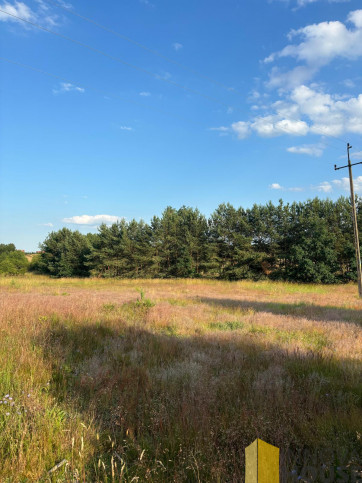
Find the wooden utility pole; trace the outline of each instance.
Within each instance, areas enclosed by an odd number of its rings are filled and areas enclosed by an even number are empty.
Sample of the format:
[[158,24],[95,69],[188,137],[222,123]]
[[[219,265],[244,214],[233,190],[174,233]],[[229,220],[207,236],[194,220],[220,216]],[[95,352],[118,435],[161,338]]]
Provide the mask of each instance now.
[[348,167],[349,173],[350,188],[351,196],[352,214],[354,233],[354,237],[356,257],[357,268],[359,297],[362,298],[362,278],[361,261],[359,240],[359,236],[357,218],[355,200],[353,181],[352,170],[352,166],[359,164],[362,164],[362,162],[351,164],[350,157],[350,149],[353,147],[347,142],[347,147],[348,165],[340,167],[334,165],[334,169],[337,170],[342,169]]

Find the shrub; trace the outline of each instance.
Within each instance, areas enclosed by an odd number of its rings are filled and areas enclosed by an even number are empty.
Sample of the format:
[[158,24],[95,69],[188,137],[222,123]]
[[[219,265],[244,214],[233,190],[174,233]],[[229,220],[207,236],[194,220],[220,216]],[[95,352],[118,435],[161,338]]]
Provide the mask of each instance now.
[[23,274],[28,270],[29,263],[24,253],[20,251],[14,250],[16,251],[10,251],[6,252],[6,251],[0,254],[0,273],[5,274],[12,275],[16,275]]

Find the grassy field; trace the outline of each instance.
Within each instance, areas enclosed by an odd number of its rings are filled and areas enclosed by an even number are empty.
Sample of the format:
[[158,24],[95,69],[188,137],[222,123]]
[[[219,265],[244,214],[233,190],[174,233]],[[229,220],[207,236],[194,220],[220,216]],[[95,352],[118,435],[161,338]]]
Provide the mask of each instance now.
[[[108,482],[112,481],[239,482],[244,480],[244,449],[257,437],[280,447],[284,481],[322,481],[322,472],[338,482],[338,471],[354,481],[361,456],[361,339],[362,302],[358,299],[356,286],[322,286],[259,282],[225,282],[186,280],[151,280],[51,279],[39,276],[0,279],[0,482],[59,481]],[[61,461],[62,466],[49,473]]]

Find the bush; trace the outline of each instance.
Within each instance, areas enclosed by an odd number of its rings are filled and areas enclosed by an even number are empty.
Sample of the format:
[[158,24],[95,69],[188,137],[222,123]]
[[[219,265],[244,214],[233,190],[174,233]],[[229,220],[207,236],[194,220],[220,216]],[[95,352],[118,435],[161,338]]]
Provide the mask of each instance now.
[[9,251],[8,252],[4,251],[0,256],[0,273],[10,275],[15,275],[24,274],[28,269],[29,263],[24,253],[20,251]]

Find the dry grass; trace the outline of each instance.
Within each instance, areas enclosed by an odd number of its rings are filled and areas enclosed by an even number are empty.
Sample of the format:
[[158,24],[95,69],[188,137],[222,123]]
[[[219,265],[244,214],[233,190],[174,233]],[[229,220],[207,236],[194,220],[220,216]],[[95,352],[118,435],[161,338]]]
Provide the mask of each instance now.
[[[361,446],[361,339],[362,302],[357,298],[355,286],[325,286],[270,283],[197,281],[65,279],[60,280],[27,276],[13,279],[0,278],[0,349],[1,356],[0,383],[0,481],[206,481],[243,481],[244,447],[259,437],[282,448],[284,481],[293,481],[291,470],[298,476],[304,463],[292,456],[307,448],[314,454],[322,451],[317,464],[348,466],[350,472]],[[64,459],[68,462],[50,475],[46,472]],[[145,292],[145,298],[140,301],[139,289]]]

